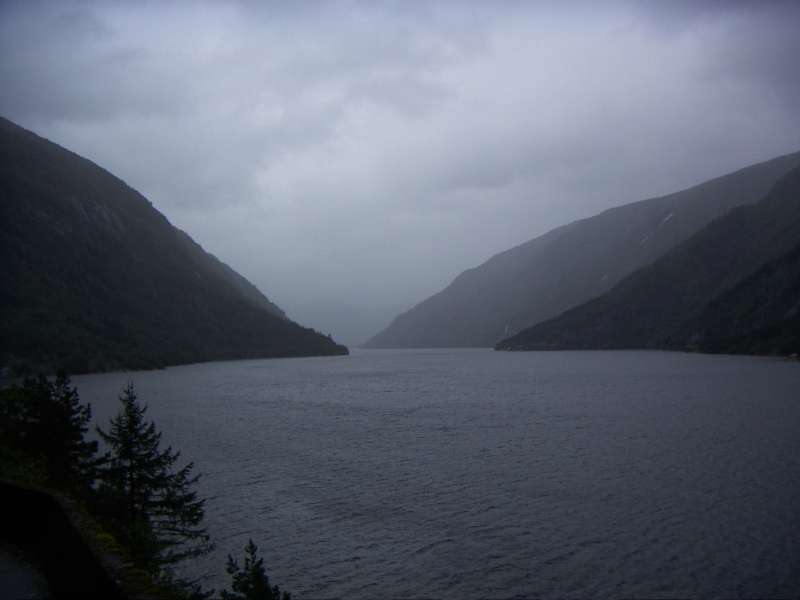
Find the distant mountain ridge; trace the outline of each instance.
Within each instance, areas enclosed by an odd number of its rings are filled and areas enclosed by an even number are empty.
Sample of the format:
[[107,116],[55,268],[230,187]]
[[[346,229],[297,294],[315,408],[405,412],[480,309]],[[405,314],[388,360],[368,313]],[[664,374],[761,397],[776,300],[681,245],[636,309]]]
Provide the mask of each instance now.
[[650,265],[630,275],[605,294],[498,343],[497,348],[506,350],[655,348],[696,349],[718,352],[746,352],[781,353],[791,346],[797,351],[800,340],[782,327],[797,327],[797,312],[800,308],[797,247],[800,242],[800,167],[796,167],[777,182],[771,191],[757,204],[739,207],[720,217]]
[[679,192],[614,208],[589,218],[573,222],[495,256],[476,268],[465,271],[443,290],[397,317],[389,326],[365,343],[368,348],[494,346],[498,341],[603,294],[636,270],[650,264],[716,218],[736,207],[759,201],[780,178],[800,163],[800,152],[783,156],[745,168]]
[[208,253],[182,231],[172,226],[143,196],[99,166],[0,117],[0,260],[0,366],[64,366],[75,372],[149,367],[213,360],[290,356],[345,354],[348,350],[327,337],[289,321],[281,310],[241,275]]

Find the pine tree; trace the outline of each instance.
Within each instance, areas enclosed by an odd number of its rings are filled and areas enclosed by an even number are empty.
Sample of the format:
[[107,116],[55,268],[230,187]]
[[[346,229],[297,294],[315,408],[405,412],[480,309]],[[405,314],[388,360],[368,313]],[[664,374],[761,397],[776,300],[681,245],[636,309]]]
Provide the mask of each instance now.
[[81,404],[78,394],[65,373],[59,372],[54,382],[42,376],[26,379],[21,386],[16,386],[4,391],[0,411],[0,431],[5,441],[28,456],[41,460],[46,483],[82,495],[88,494],[94,483],[98,442],[84,440],[91,418],[91,406]]
[[245,548],[244,566],[240,566],[236,560],[229,554],[225,571],[232,577],[232,593],[224,589],[221,593],[222,600],[291,600],[291,594],[285,591],[281,594],[279,586],[271,586],[263,564],[263,559],[257,556],[258,549],[251,538]]
[[171,470],[181,455],[170,447],[160,449],[161,433],[156,430],[155,424],[144,419],[148,407],[139,405],[133,384],[129,382],[120,396],[122,408],[119,414],[112,419],[107,433],[98,428],[98,433],[109,448],[100,471],[101,484],[99,492],[104,511],[109,517],[137,562],[157,573],[181,560],[209,552],[212,547],[205,529],[200,526],[204,516],[204,503],[191,488],[199,480],[199,475],[192,476],[193,462],[176,471]]
[[91,406],[81,404],[77,389],[71,386],[70,378],[63,372],[59,372],[54,383],[50,387],[50,413],[42,418],[50,423],[44,430],[46,435],[53,436],[48,440],[43,440],[44,447],[48,448],[50,470],[55,481],[65,487],[84,492],[91,489],[96,475],[98,442],[85,440],[91,420]]

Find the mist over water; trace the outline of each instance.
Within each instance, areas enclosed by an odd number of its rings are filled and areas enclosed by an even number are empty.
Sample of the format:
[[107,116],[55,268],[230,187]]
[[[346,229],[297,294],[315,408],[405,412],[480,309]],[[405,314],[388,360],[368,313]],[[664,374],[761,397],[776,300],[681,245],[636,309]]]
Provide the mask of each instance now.
[[797,596],[800,592],[800,435],[800,364],[774,359],[644,352],[495,353],[487,350],[356,351],[349,357],[227,362],[171,368],[161,371],[75,377],[82,400],[91,402],[97,420],[104,425],[117,409],[116,395],[130,377],[165,437],[203,474],[199,492],[207,497],[207,524],[218,546],[214,554],[192,564],[192,572],[214,572],[213,586],[224,587],[224,557],[239,552],[250,536],[260,545],[271,579],[300,598],[437,597],[441,598],[576,597]]

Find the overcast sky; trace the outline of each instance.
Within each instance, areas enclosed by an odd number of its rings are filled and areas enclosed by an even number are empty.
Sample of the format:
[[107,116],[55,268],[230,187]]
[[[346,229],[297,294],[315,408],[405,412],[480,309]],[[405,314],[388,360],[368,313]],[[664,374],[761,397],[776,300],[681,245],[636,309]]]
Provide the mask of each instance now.
[[100,164],[144,194],[170,221],[255,283],[291,317],[350,344],[365,340],[398,314],[447,285],[460,272],[556,226],[612,206],[672,191],[800,147],[800,2],[610,4],[479,2],[96,3],[60,1],[0,4],[0,114]]

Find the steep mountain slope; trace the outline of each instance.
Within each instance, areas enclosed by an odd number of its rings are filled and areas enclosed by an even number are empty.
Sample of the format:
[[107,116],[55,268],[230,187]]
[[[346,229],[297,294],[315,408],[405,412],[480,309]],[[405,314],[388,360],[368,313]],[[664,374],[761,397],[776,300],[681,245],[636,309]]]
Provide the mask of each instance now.
[[785,355],[800,353],[800,242],[789,253],[765,265],[737,285],[708,304],[698,317],[683,325],[665,341],[668,348],[687,349],[716,353],[772,354]]
[[340,354],[348,351],[328,338],[287,320],[282,311],[235,271],[206,252],[185,233],[173,227],[143,196],[97,165],[0,118],[0,261],[0,365],[67,366],[72,372],[143,367],[232,358]]
[[668,340],[687,323],[697,319],[710,302],[730,290],[768,262],[778,258],[800,243],[800,166],[782,178],[764,199],[754,205],[742,206],[715,220],[699,232],[648,267],[643,268],[626,278],[606,294],[568,311],[556,318],[538,324],[498,344],[496,348],[513,350],[538,349],[650,348],[669,346]]
[[395,319],[389,327],[372,338],[366,345],[372,347],[492,346],[500,339],[549,318],[606,292],[634,270],[651,263],[714,219],[734,207],[758,202],[778,179],[800,163],[800,152],[749,167],[680,192],[611,209],[593,217],[569,224],[495,256],[485,263],[460,275],[446,288]]

